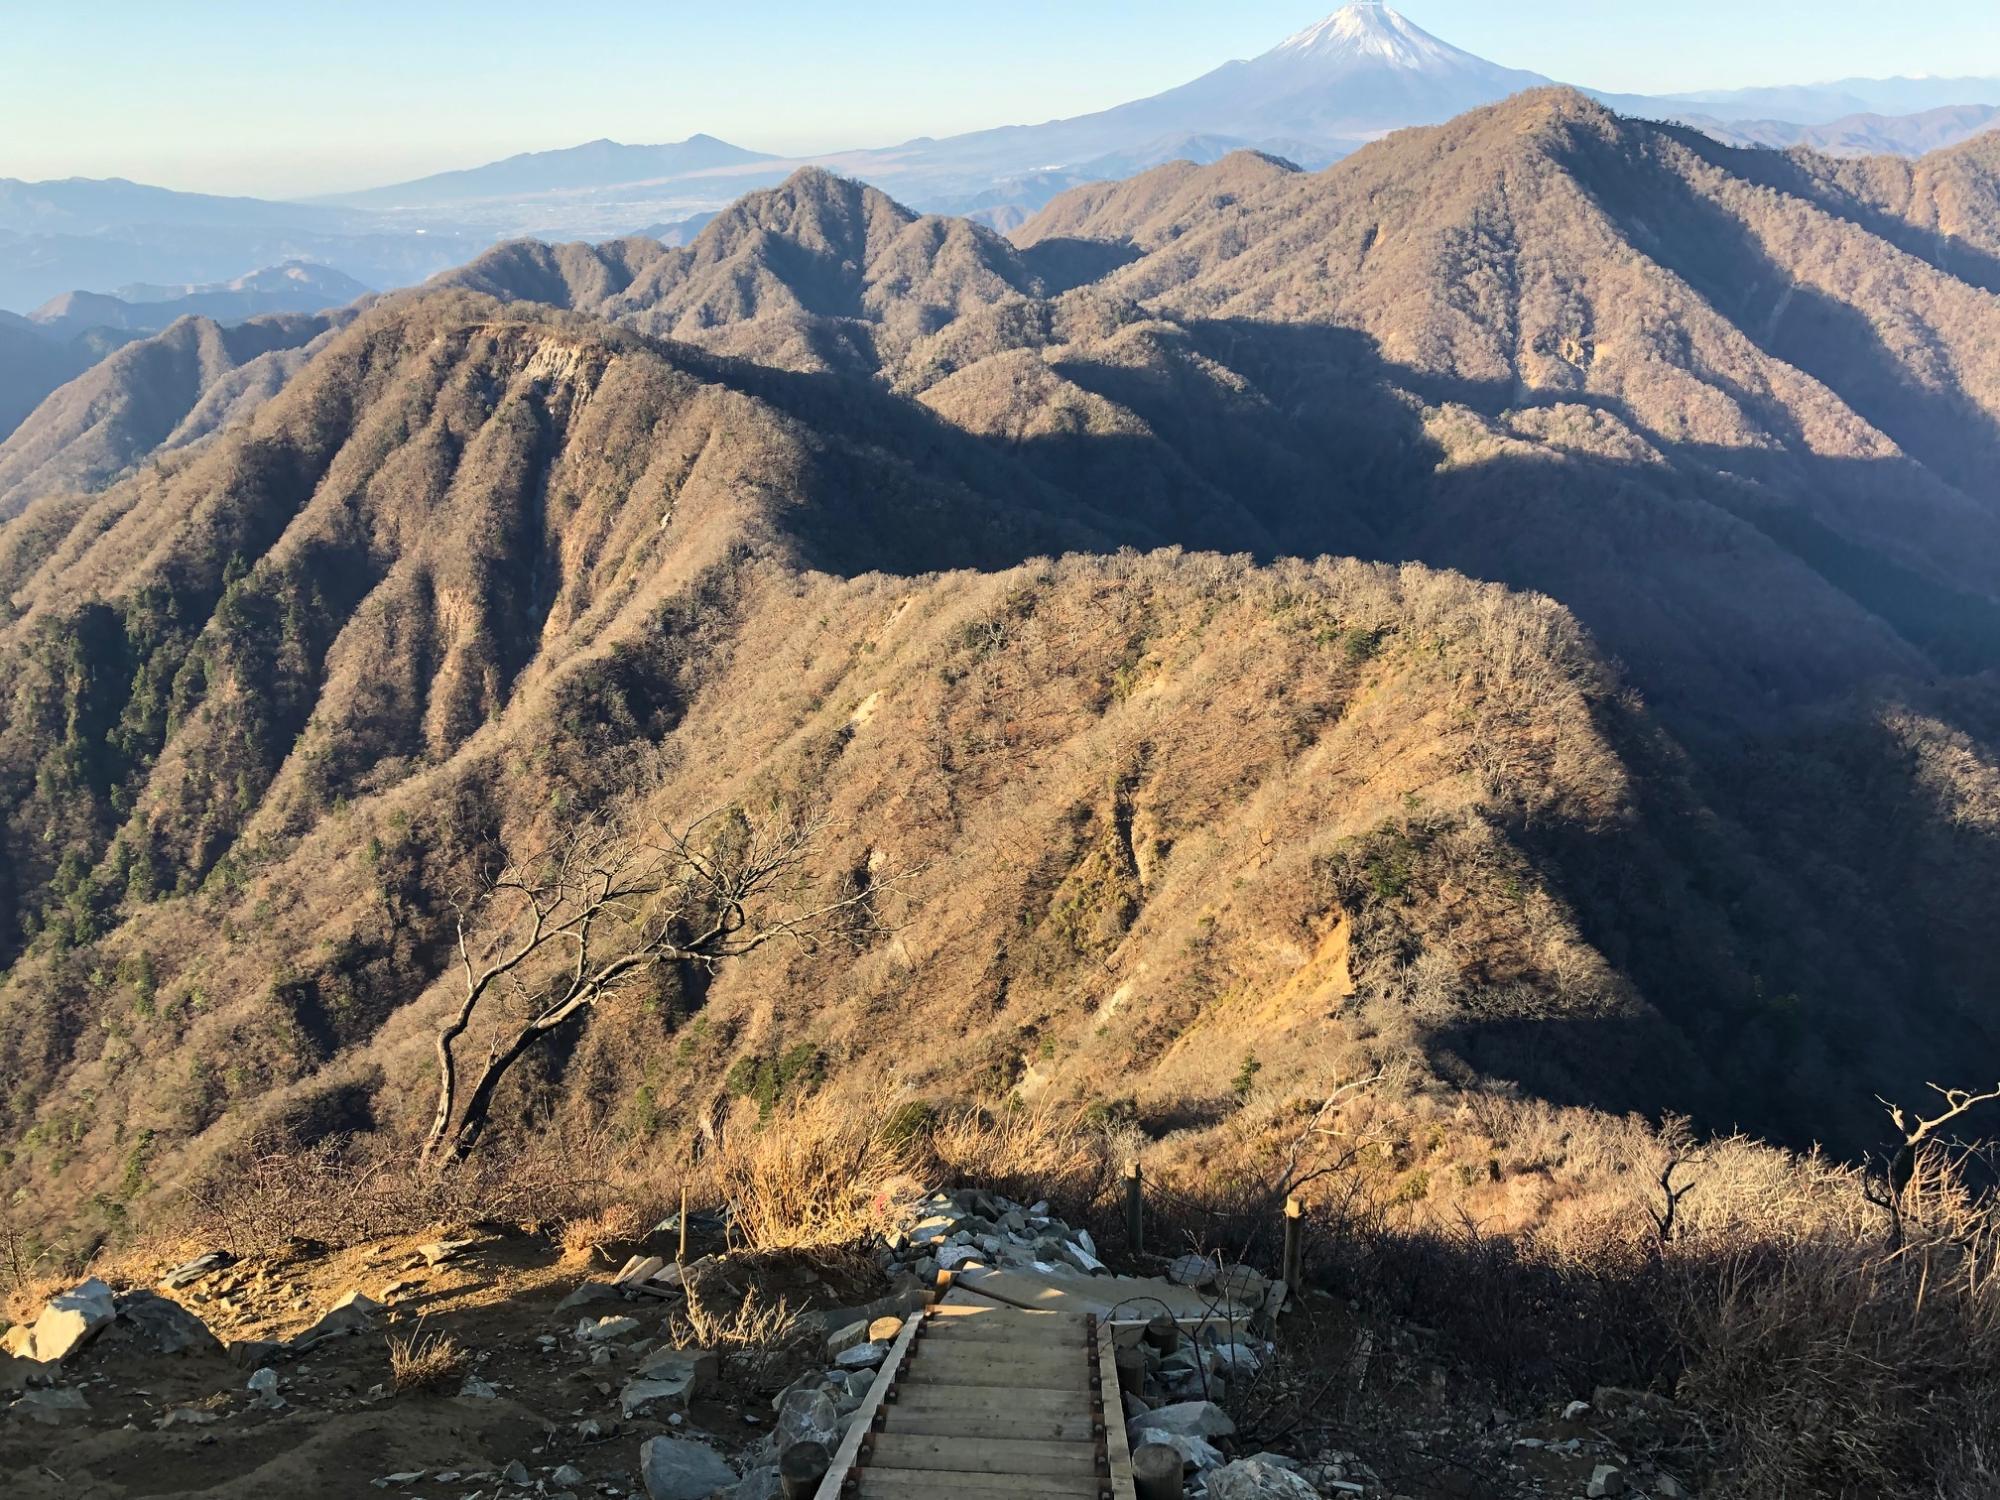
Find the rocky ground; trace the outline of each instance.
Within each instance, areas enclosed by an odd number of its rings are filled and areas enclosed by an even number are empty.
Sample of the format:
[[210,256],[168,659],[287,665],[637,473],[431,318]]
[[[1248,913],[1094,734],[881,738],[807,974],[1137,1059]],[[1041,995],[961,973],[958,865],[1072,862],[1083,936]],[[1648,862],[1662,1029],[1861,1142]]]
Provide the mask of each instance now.
[[[581,1258],[545,1236],[496,1226],[333,1249],[304,1243],[244,1260],[217,1253],[152,1269],[153,1285],[88,1281],[54,1296],[33,1321],[8,1330],[0,1366],[0,1489],[19,1500],[119,1500],[135,1496],[306,1499],[382,1494],[440,1500],[600,1496],[652,1500],[775,1496],[778,1449],[801,1437],[836,1442],[905,1317],[943,1271],[993,1266],[1074,1280],[1102,1296],[1110,1274],[1088,1232],[987,1192],[910,1197],[887,1236],[836,1256],[732,1253],[719,1224],[700,1235],[683,1266],[675,1225]],[[1322,1496],[1495,1497],[1688,1496],[1672,1474],[1683,1435],[1669,1405],[1644,1393],[1600,1391],[1536,1414],[1497,1409],[1467,1374],[1427,1355],[1422,1331],[1369,1323],[1357,1308],[1317,1290],[1296,1294],[1248,1269],[1185,1256],[1139,1267],[1255,1309],[1249,1321],[1142,1341],[1126,1399],[1129,1438],[1179,1449],[1190,1494],[1220,1500]]]

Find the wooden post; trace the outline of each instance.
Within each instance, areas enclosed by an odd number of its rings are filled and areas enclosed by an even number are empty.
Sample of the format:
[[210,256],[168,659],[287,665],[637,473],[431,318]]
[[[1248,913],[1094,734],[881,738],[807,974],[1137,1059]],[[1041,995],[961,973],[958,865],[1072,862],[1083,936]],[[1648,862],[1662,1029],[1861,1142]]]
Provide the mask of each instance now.
[[1182,1500],[1184,1490],[1183,1459],[1178,1449],[1164,1443],[1151,1442],[1142,1444],[1132,1452],[1131,1461],[1136,1492],[1140,1500]]
[[1162,1354],[1170,1354],[1178,1347],[1180,1336],[1179,1326],[1171,1313],[1162,1312],[1149,1319],[1144,1335],[1145,1341]]
[[1281,1275],[1289,1287],[1297,1291],[1302,1264],[1302,1224],[1303,1206],[1297,1196],[1289,1194],[1285,1206],[1283,1253]]
[[781,1489],[787,1500],[799,1500],[813,1495],[824,1481],[831,1466],[832,1455],[822,1443],[808,1440],[790,1445],[780,1456],[778,1468]]
[[680,1209],[678,1225],[678,1239],[677,1264],[685,1266],[688,1250],[689,1221],[688,1212],[688,1192],[684,1183],[680,1192]]
[[1143,1197],[1142,1168],[1136,1159],[1129,1164],[1126,1180],[1126,1215],[1129,1252],[1134,1258],[1144,1254]]

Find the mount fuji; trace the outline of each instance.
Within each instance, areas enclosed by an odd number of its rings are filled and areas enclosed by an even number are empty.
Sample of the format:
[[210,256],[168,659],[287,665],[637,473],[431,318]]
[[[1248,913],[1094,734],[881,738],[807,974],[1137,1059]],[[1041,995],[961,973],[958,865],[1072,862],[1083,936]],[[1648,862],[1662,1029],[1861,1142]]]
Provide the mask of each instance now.
[[[1358,0],[1251,60],[1231,62],[1165,93],[1073,118],[780,161],[724,146],[697,164],[668,171],[659,162],[678,148],[620,147],[605,141],[570,152],[539,153],[489,167],[333,200],[350,207],[436,208],[459,217],[499,213],[510,232],[549,230],[533,207],[554,207],[584,233],[606,233],[621,214],[629,225],[644,196],[655,219],[716,207],[743,191],[774,184],[801,165],[820,165],[869,182],[920,208],[986,217],[999,224],[1082,182],[1121,177],[1179,158],[1208,163],[1237,150],[1254,149],[1310,167],[1323,166],[1393,129],[1434,123],[1550,81],[1541,75],[1488,62],[1427,33],[1381,0]],[[564,168],[586,150],[596,177],[586,184]],[[474,187],[490,195],[482,207],[465,201]],[[615,168],[629,160],[647,167],[618,177]],[[586,223],[594,208],[602,210],[602,223]]]

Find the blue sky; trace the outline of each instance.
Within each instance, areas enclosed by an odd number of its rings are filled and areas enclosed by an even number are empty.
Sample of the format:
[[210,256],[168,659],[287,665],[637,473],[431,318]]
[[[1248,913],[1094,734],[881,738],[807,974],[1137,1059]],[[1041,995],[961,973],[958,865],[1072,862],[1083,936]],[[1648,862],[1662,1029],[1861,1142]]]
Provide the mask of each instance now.
[[[706,131],[748,146],[790,153],[867,145],[1084,112],[1170,87],[1231,58],[1256,54],[1335,7],[1333,0],[1015,0],[1005,5],[948,0],[847,5],[781,0],[596,0],[576,6],[553,0],[300,0],[284,6],[265,0],[94,0],[0,0],[0,177],[123,176],[185,189],[285,195],[363,186],[602,136],[645,143]],[[1916,0],[1893,9],[1876,0],[1406,0],[1398,7],[1425,29],[1494,61],[1613,91],[1652,92],[1910,73],[2000,74],[2000,7],[1995,0]]]

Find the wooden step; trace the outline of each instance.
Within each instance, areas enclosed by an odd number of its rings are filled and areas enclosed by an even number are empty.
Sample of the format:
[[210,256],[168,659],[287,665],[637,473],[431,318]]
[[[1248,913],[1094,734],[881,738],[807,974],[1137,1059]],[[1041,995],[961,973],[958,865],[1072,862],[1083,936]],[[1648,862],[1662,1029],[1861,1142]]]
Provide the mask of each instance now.
[[941,1406],[933,1408],[906,1406],[900,1403],[886,1407],[884,1431],[888,1434],[1081,1442],[1095,1443],[1097,1422],[1072,1401],[1060,1412],[1030,1413],[984,1406]]
[[1090,1389],[1089,1371],[1081,1359],[965,1360],[930,1357],[907,1361],[896,1377],[899,1392],[924,1385],[939,1386],[1022,1387],[1032,1389],[1069,1391],[1081,1396]]
[[957,1472],[866,1468],[860,1472],[857,1500],[907,1500],[921,1496],[928,1500],[1111,1500],[1112,1490],[1109,1480],[1054,1476],[1030,1476],[970,1475]]
[[863,1447],[862,1464],[872,1470],[924,1470],[976,1475],[1036,1476],[1041,1475],[1093,1479],[1097,1478],[1097,1455],[1094,1443],[1038,1440],[895,1434],[888,1432],[875,1434]]
[[883,1404],[883,1411],[941,1412],[1003,1411],[1029,1417],[1039,1418],[1088,1413],[1090,1393],[1067,1389],[1036,1388],[1005,1385],[898,1384],[895,1401]]

